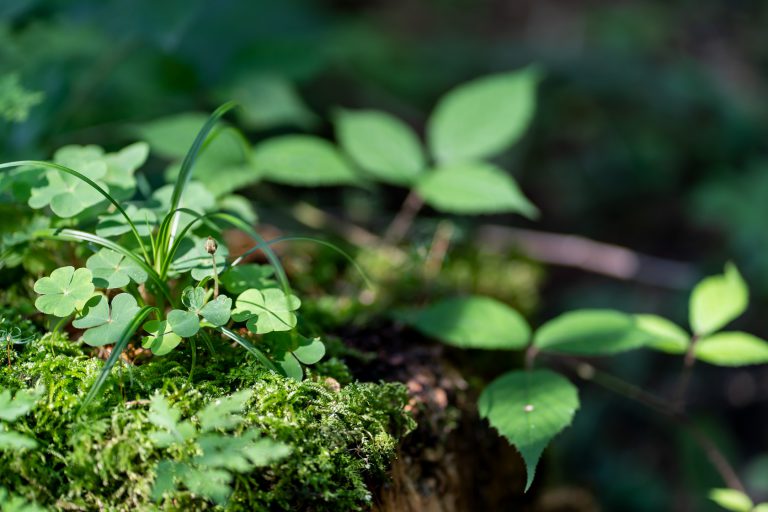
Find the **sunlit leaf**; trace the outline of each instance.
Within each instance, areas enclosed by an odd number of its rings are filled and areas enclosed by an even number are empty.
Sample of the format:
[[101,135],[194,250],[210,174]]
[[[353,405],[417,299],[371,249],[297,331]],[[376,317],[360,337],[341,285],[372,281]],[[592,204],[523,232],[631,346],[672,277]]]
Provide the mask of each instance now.
[[147,272],[133,260],[124,255],[109,249],[103,248],[86,260],[86,267],[92,271],[94,285],[106,289],[122,288],[128,285],[131,280],[138,284],[144,283],[148,278]]
[[95,288],[92,282],[92,272],[86,268],[80,268],[76,270],[71,265],[54,270],[49,277],[43,277],[35,282],[34,291],[41,295],[35,302],[36,309],[44,313],[60,317],[65,317],[82,308],[94,293]]
[[130,325],[140,309],[135,298],[127,293],[122,293],[112,298],[111,309],[105,296],[99,296],[95,304],[88,307],[84,312],[84,316],[73,321],[72,325],[79,329],[87,329],[83,336],[83,341],[92,346],[102,346],[107,344],[116,343]]
[[543,350],[564,353],[590,355],[610,355],[642,347],[654,339],[651,335],[639,328],[633,316],[612,310],[586,309],[566,313],[542,325],[534,334],[534,345]]
[[255,147],[253,157],[255,166],[268,180],[294,186],[313,186],[354,184],[359,179],[352,168],[332,143],[318,137],[303,135],[287,135],[266,140]]
[[488,349],[519,349],[525,347],[530,337],[530,329],[524,318],[512,308],[492,298],[473,296],[474,297],[454,298],[442,300],[422,310],[403,314],[402,319],[426,335],[451,345],[463,348]]
[[301,302],[295,295],[287,295],[281,290],[275,287],[263,290],[249,289],[238,296],[235,309],[231,316],[237,321],[247,321],[247,328],[257,334],[262,334],[277,331],[290,331],[296,324],[297,318],[294,312],[299,309]]
[[730,263],[726,265],[724,274],[705,278],[695,287],[691,295],[689,308],[691,329],[699,336],[704,336],[720,329],[739,316],[746,310],[749,298],[747,286],[735,265]]
[[699,340],[695,347],[695,354],[697,358],[708,363],[723,366],[741,366],[768,363],[768,342],[750,334],[742,332],[720,332]]
[[682,354],[686,352],[690,341],[690,335],[683,329],[674,323],[660,316],[648,314],[635,315],[637,327],[650,335],[653,339],[645,346],[658,350],[672,354]]
[[526,490],[530,487],[542,452],[555,436],[570,424],[579,404],[577,389],[566,378],[547,370],[515,371],[504,374],[495,380],[483,390],[478,402],[478,409],[481,417],[489,420],[490,424],[518,450],[525,462],[527,470]]

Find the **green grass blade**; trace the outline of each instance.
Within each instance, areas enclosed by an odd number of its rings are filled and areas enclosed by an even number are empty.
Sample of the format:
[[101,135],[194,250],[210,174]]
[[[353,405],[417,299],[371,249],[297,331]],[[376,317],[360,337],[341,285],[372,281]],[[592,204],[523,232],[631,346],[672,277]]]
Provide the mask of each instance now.
[[131,338],[139,328],[149,314],[156,308],[149,306],[144,306],[134,318],[129,327],[128,325],[120,338],[115,344],[100,373],[93,385],[90,389],[83,401],[80,408],[81,411],[89,405],[97,397],[108,377],[112,369],[125,349]]
[[74,176],[87,184],[97,191],[109,201],[122,215],[126,220],[143,253],[147,263],[150,263],[150,259],[142,239],[135,225],[120,204],[106,191],[91,179],[79,172],[68,167],[50,162],[40,161],[17,161],[0,164],[0,169],[24,166],[31,166],[49,168]]
[[278,373],[283,374],[266,355],[247,340],[234,332],[224,327],[217,327],[216,329],[224,335],[239,344],[258,359],[261,363],[269,369]]
[[[178,210],[183,193],[191,177],[193,167],[202,147],[210,133],[223,115],[236,106],[235,102],[227,102],[215,110],[198,133],[192,145],[183,160],[181,168],[174,187],[171,202],[170,211]],[[174,213],[170,230],[163,234],[167,239],[166,247],[169,247],[174,238],[174,233],[178,220],[178,213]],[[165,242],[165,238],[160,239]]]

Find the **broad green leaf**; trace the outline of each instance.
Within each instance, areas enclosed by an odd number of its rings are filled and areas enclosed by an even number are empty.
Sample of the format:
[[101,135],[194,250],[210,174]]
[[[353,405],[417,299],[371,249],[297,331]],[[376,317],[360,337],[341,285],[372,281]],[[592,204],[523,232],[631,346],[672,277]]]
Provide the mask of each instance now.
[[[252,150],[242,135],[235,128],[225,127],[220,129],[215,138],[210,140],[200,153],[194,165],[193,176],[196,181],[204,185],[207,190],[215,197],[220,197],[239,189],[257,183],[262,176],[251,163],[251,156]],[[169,166],[165,173],[166,180],[173,183],[176,179],[182,165],[180,160]]]
[[148,348],[156,355],[160,356],[165,355],[173,350],[181,341],[181,337],[173,332],[169,323],[165,320],[151,320],[144,325],[144,330],[150,334],[142,339],[142,348]]
[[478,402],[478,408],[481,418],[487,418],[492,426],[513,445],[517,448],[525,462],[527,470],[526,491],[530,488],[540,456],[553,437],[569,425],[579,405],[577,389],[565,378],[548,370],[514,371],[505,374],[495,380],[483,390]]
[[530,329],[524,318],[512,308],[492,298],[477,296],[473,297],[444,299],[420,311],[403,314],[403,320],[424,334],[437,339],[447,344],[463,348],[508,350],[526,347],[530,337]]
[[111,289],[118,288],[122,288],[128,285],[131,279],[138,284],[144,283],[148,277],[147,273],[138,263],[124,255],[110,249],[103,248],[89,258],[86,263],[86,267],[92,271],[94,285],[103,288]]
[[194,112],[189,112],[166,117],[149,122],[136,127],[137,134],[148,142],[153,152],[162,157],[173,159],[183,159],[198,133],[208,119],[209,114]]
[[298,348],[293,351],[293,355],[302,363],[309,365],[319,362],[324,356],[326,352],[325,346],[322,341],[318,338],[309,339],[301,336]]
[[768,512],[768,502],[764,503],[762,503],[755,506],[755,508],[750,512]]
[[735,512],[751,512],[754,505],[751,499],[746,495],[738,490],[726,488],[712,489],[709,494],[709,498],[721,507],[727,510]]
[[200,326],[198,316],[194,313],[189,311],[175,310],[168,312],[167,321],[174,333],[181,337],[186,338],[193,336],[198,332]]
[[253,390],[246,389],[228,396],[217,399],[210,403],[198,413],[198,418],[200,423],[200,427],[203,432],[215,430],[230,430],[237,426],[243,421],[243,417],[239,414],[253,395]]
[[135,298],[126,292],[117,295],[112,299],[111,308],[107,305],[107,297],[100,296],[97,303],[86,310],[83,317],[73,321],[72,325],[79,329],[88,329],[83,336],[83,341],[91,346],[101,346],[117,342],[125,330],[129,327],[135,316],[139,313],[140,309]]
[[303,135],[287,135],[266,140],[255,147],[253,156],[254,164],[259,172],[268,180],[289,185],[300,186],[342,185],[357,183],[358,177],[332,143],[318,137]]
[[708,335],[720,329],[743,313],[747,307],[749,298],[747,286],[736,267],[730,263],[725,266],[724,274],[705,278],[695,287],[691,295],[689,310],[691,327],[694,333],[700,336]]
[[535,91],[539,78],[539,73],[531,67],[514,72],[483,77],[461,85],[449,92],[440,100],[428,122],[427,133],[430,147],[436,159],[442,163],[491,157],[500,153],[518,140],[526,130],[533,116],[535,108]]
[[229,321],[232,308],[232,299],[221,294],[220,296],[204,305],[202,309],[199,312],[202,317],[209,323],[215,326],[220,326],[224,325]]
[[672,354],[684,354],[687,350],[690,340],[690,335],[680,327],[674,323],[660,316],[649,314],[634,315],[638,328],[651,336],[652,340],[646,346],[654,349]]
[[23,389],[18,391],[12,396],[10,390],[5,389],[0,392],[0,419],[7,422],[12,422],[25,415],[32,410],[37,402],[41,397],[43,393],[43,387],[29,389]]
[[271,265],[243,264],[228,268],[220,277],[221,284],[230,292],[234,294],[238,294],[243,292],[250,288],[262,289],[276,286],[276,281],[272,278],[274,274],[274,269]]
[[592,310],[586,309],[566,313],[542,325],[534,334],[534,345],[543,350],[564,353],[588,355],[610,355],[642,347],[654,338],[639,328],[633,316],[612,310]]
[[380,180],[399,185],[412,185],[425,169],[425,158],[420,142],[409,126],[398,119],[384,112],[369,110],[351,111],[342,109],[336,117],[336,135],[343,150],[364,170]]
[[282,290],[275,288],[271,288],[263,290],[249,289],[238,296],[235,309],[232,313],[233,319],[240,322],[246,320],[248,329],[257,334],[263,334],[275,331],[289,331],[295,327],[297,318],[294,312],[299,309],[301,302],[295,295],[286,295]]
[[126,147],[117,152],[104,155],[103,160],[107,166],[107,171],[102,179],[109,186],[110,194],[116,199],[120,201],[129,199],[134,195],[136,184],[136,180],[134,176],[135,171],[145,163],[149,153],[149,146],[144,142],[137,142]]
[[59,317],[65,317],[71,314],[76,310],[80,310],[91,297],[95,290],[92,280],[92,272],[86,268],[80,268],[76,270],[71,265],[54,270],[51,275],[37,280],[34,286],[34,291],[41,295],[35,302],[36,308],[43,313],[49,314]]
[[741,366],[768,363],[768,342],[750,334],[742,332],[720,332],[699,340],[695,347],[695,354],[697,358],[708,363],[721,366]]
[[482,162],[461,162],[442,166],[429,172],[420,179],[417,185],[417,190],[429,206],[446,213],[465,214],[488,214],[509,212],[518,213],[529,218],[537,218],[538,210],[524,195],[513,178],[503,170],[491,164]]
[[230,194],[219,198],[217,202],[217,210],[231,213],[250,224],[251,225],[256,225],[258,217],[251,200],[241,195],[234,194]]
[[235,112],[245,127],[256,130],[263,130],[286,126],[293,126],[301,128],[309,128],[317,122],[317,118],[304,103],[292,84],[283,77],[275,75],[251,74],[236,81],[225,93],[226,100],[233,100],[243,107]]

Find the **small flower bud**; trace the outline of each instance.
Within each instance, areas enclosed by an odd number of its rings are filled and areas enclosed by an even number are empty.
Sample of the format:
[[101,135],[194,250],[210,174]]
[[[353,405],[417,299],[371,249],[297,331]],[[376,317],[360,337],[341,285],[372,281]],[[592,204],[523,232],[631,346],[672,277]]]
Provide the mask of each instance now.
[[212,255],[216,252],[218,246],[216,241],[210,236],[209,236],[205,242],[205,251]]

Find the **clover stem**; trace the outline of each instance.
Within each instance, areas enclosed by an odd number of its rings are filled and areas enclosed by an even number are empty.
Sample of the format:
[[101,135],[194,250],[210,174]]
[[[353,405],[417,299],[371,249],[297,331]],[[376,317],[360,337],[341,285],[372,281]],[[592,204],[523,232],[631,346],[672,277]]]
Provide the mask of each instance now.
[[696,360],[695,357],[695,348],[699,338],[697,335],[693,335],[688,345],[684,358],[683,366],[675,399],[675,407],[681,412],[683,412],[685,408],[685,399],[692,375],[694,365]]
[[55,326],[53,330],[54,335],[55,333],[57,336],[61,328],[70,317],[70,315],[63,317]]

